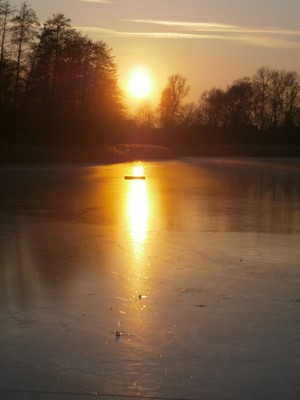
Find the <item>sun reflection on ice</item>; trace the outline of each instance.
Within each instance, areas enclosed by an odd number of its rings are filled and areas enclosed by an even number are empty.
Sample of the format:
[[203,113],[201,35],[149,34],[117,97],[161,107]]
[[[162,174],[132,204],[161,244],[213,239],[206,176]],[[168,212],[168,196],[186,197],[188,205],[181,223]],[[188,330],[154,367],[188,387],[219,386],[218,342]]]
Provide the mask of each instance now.
[[[148,279],[146,274],[145,263],[145,244],[147,236],[149,213],[150,207],[146,180],[142,179],[134,179],[129,181],[127,196],[127,213],[128,219],[129,235],[132,245],[132,262],[130,270],[128,271],[130,276],[130,290],[132,298],[136,300],[142,300],[144,295],[149,293]],[[133,313],[137,322],[140,320],[140,313],[144,305],[139,301],[133,303]],[[133,167],[132,176],[137,177],[144,177],[144,170],[143,166],[140,165]]]
[[147,276],[147,270],[145,256],[145,244],[147,240],[148,227],[150,211],[150,204],[147,187],[147,182],[145,179],[143,166],[138,165],[134,167],[131,176],[139,178],[128,181],[127,196],[127,212],[129,241],[132,247],[132,260],[130,269],[128,271],[128,275],[130,284],[128,288],[130,292],[130,298],[134,301],[131,303],[131,311],[135,321],[136,329],[141,330],[144,324],[141,314],[146,307],[143,301],[149,294],[149,280]]
[[[133,180],[129,182],[128,196],[127,201],[127,206],[129,222],[130,234],[133,241],[136,246],[136,249],[139,254],[143,251],[142,246],[147,234],[147,225],[149,213],[149,203],[147,189],[147,185],[145,180]],[[133,176],[144,176],[144,168],[141,166],[136,166],[133,170]]]

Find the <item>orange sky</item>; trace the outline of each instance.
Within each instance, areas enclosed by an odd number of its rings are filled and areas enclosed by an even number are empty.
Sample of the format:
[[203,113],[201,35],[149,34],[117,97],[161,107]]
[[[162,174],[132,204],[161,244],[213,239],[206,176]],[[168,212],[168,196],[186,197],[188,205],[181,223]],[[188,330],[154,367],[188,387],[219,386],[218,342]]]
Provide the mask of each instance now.
[[[188,100],[197,102],[203,91],[215,87],[226,88],[233,80],[252,75],[262,66],[278,69],[295,70],[300,72],[300,0],[294,0],[208,0],[62,0],[31,0],[30,4],[42,22],[56,13],[62,13],[71,19],[73,25],[95,40],[104,40],[112,49],[118,66],[120,86],[126,91],[131,69],[136,65],[144,65],[150,70],[154,85],[150,100],[156,102],[169,76],[174,73],[178,73],[186,77],[191,87],[191,91]],[[20,6],[20,1],[12,0],[10,4]]]

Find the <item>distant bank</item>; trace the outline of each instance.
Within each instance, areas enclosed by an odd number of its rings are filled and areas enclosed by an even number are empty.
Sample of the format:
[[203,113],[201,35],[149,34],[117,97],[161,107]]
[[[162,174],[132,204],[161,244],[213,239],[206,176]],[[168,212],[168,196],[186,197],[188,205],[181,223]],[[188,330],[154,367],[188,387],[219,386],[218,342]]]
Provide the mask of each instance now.
[[79,162],[84,163],[113,163],[133,161],[137,160],[168,159],[178,158],[187,156],[212,157],[244,157],[300,157],[300,145],[208,145],[186,146],[175,147],[151,145],[128,144],[93,146],[47,146],[8,144],[2,144],[0,148],[0,164],[21,163],[75,163]]

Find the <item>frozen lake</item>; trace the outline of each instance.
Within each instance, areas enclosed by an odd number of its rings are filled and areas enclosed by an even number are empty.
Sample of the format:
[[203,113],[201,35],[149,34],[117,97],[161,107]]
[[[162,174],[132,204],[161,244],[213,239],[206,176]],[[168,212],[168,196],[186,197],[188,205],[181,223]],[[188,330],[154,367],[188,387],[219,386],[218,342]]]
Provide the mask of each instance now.
[[[254,159],[188,158],[180,161],[151,162],[110,165],[0,166],[0,400],[122,399],[253,400],[300,400],[300,159]],[[144,168],[145,180],[123,180],[137,165]]]

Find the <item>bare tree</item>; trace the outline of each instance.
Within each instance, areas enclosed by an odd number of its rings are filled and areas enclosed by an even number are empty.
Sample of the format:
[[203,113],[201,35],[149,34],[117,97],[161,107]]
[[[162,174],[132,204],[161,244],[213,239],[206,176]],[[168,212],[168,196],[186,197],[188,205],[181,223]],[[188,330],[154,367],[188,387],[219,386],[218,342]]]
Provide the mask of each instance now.
[[1,39],[1,46],[0,65],[0,69],[3,64],[5,55],[5,47],[8,27],[8,23],[10,18],[13,14],[14,10],[10,5],[8,1],[0,0],[0,28],[1,36],[0,41]]
[[295,125],[296,123],[297,110],[300,105],[300,78],[296,71],[292,71],[290,72],[284,72],[284,83],[285,89],[282,97],[283,105],[283,119],[282,123],[285,125]]
[[18,14],[12,19],[12,42],[16,47],[16,73],[14,95],[15,104],[16,104],[20,86],[20,82],[22,73],[25,73],[28,66],[26,63],[26,56],[28,56],[28,52],[38,36],[39,23],[35,11],[29,6],[27,2],[22,3],[22,4]]
[[64,50],[66,46],[66,42],[72,34],[73,30],[70,24],[71,20],[67,18],[62,14],[55,14],[51,19],[46,20],[43,36],[43,44],[47,50],[46,51],[50,50],[50,54],[52,66],[51,68],[52,72],[52,81],[50,87],[51,95],[54,96],[54,93],[57,89],[57,84],[58,76],[61,70],[64,59]]
[[15,10],[10,6],[9,2],[4,0],[0,0],[0,44],[1,48],[0,61],[0,103],[1,107],[5,104],[6,108],[11,102],[12,97],[13,75],[13,64],[8,56],[9,51],[8,32],[9,32],[8,27],[9,22]]
[[[40,38],[31,74],[28,95],[28,105],[31,101],[31,110],[40,110],[41,121],[49,121],[47,125],[55,127],[52,131],[57,132],[63,124],[70,126],[77,130],[88,131],[88,125],[94,132],[94,137],[97,141],[97,129],[112,121],[116,123],[121,114],[122,105],[120,92],[117,81],[116,65],[110,48],[102,41],[94,42],[70,26],[70,20],[62,14],[58,14],[47,20]],[[65,129],[65,135],[69,135],[72,129]],[[67,140],[59,137],[58,139]]]
[[255,124],[260,130],[264,130],[269,124],[269,119],[270,119],[268,107],[268,99],[269,93],[268,95],[269,77],[269,70],[265,67],[261,67],[256,73],[252,81],[253,82],[254,98],[254,112]]
[[279,71],[263,67],[257,71],[253,79],[254,101],[254,109],[255,123],[258,128],[262,130],[269,128],[276,128],[281,127],[285,124],[294,124],[296,119],[296,111],[299,104],[300,85],[299,76],[296,72]]
[[148,129],[154,128],[154,127],[156,123],[156,115],[154,107],[153,107],[149,101],[143,101],[137,109],[135,116],[135,120],[138,126]]
[[212,127],[223,127],[227,125],[227,121],[226,108],[225,106],[226,102],[226,95],[224,91],[218,88],[214,88],[204,92],[200,98],[198,110],[199,110],[199,118],[201,125],[204,125]]
[[239,128],[252,125],[253,124],[253,120],[252,116],[253,112],[253,91],[252,84],[249,78],[244,78],[234,82],[227,90],[225,96],[225,105],[227,116],[227,123],[229,127],[235,128]]
[[190,88],[187,82],[186,78],[178,74],[175,74],[169,77],[168,82],[161,95],[159,106],[159,110],[160,118],[162,126],[171,126],[177,124],[183,102],[184,98],[189,94]]
[[184,104],[181,108],[181,111],[179,117],[179,123],[181,126],[186,128],[197,125],[198,121],[198,110],[196,104],[192,102]]

